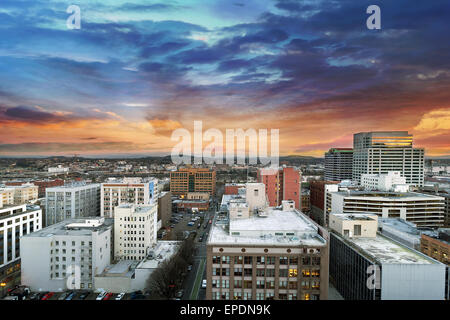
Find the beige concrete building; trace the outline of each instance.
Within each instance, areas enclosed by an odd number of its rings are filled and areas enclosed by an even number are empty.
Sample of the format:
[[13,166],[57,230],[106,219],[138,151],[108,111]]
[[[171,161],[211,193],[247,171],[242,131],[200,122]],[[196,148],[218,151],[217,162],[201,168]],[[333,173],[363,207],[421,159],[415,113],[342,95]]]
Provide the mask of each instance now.
[[338,233],[352,238],[363,237],[375,237],[377,232],[378,220],[378,216],[374,214],[359,214],[355,215],[343,214],[331,214],[329,227],[333,230],[337,231]]
[[15,189],[7,187],[9,188],[0,188],[0,208],[1,208],[8,205],[13,205],[14,203],[14,190]]
[[210,197],[210,194],[207,192],[188,192],[186,196],[186,199],[189,200],[204,200],[208,201]]
[[[227,214],[217,216],[213,223],[207,245],[207,280],[206,299],[221,300],[269,300],[273,299],[288,300],[323,300],[328,298],[328,246],[326,231],[318,226],[311,220],[294,208],[290,209],[290,202],[285,202],[289,210],[269,208],[257,213],[251,213],[246,217],[233,218],[232,211],[233,205],[231,201],[229,220]],[[291,204],[295,207],[295,201]]]
[[11,186],[14,190],[14,204],[21,204],[28,203],[34,201],[38,199],[38,191],[39,187],[28,183],[29,184],[24,184],[20,186]]

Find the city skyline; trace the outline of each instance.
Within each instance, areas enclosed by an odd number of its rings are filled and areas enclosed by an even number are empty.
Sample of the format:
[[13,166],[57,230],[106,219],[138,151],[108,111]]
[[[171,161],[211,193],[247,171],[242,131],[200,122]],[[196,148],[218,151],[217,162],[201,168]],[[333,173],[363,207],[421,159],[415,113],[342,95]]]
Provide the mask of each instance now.
[[202,120],[205,128],[217,128],[223,132],[228,128],[280,129],[280,155],[297,155],[321,157],[330,147],[352,147],[353,133],[373,131],[409,131],[414,137],[414,147],[424,147],[428,158],[450,156],[450,76],[448,43],[444,42],[449,8],[444,1],[411,5],[406,0],[382,4],[382,30],[368,30],[365,23],[369,1],[353,2],[252,0],[243,2],[218,0],[205,3],[197,0],[179,1],[103,1],[96,3],[84,0],[76,3],[81,9],[81,30],[69,30],[66,25],[68,4],[55,1],[3,1],[0,13],[2,23],[0,33],[0,156],[115,155],[167,155],[176,143],[170,140],[171,132],[178,128],[192,129],[195,120]]

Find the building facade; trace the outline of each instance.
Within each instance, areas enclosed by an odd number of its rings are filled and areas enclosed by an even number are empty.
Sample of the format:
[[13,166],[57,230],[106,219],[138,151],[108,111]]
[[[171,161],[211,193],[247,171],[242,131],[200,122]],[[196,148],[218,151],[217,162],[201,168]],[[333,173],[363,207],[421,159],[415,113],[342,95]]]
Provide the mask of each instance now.
[[66,219],[99,216],[100,212],[100,184],[94,184],[74,183],[74,184],[58,187],[54,187],[46,188],[45,209],[45,226],[61,222]]
[[28,286],[34,292],[46,291],[64,291],[68,289],[94,289],[93,281],[96,275],[101,274],[111,262],[112,229],[113,225],[113,220],[97,217],[90,218],[79,218],[65,220],[20,238],[22,259],[21,272],[22,285]]
[[411,192],[387,192],[365,191],[340,191],[327,193],[326,201],[329,202],[331,210],[326,210],[325,215],[329,216],[330,213],[347,213],[351,214],[366,213],[373,213],[382,218],[399,218],[413,223],[420,227],[439,227],[443,226],[444,220],[444,198],[436,196]]
[[257,182],[265,184],[265,191],[269,202],[269,206],[280,206],[283,200],[291,200],[295,201],[295,207],[300,210],[301,182],[301,176],[299,171],[292,167],[284,167],[277,169],[259,169],[257,173]]
[[39,230],[42,228],[42,211],[39,206],[29,205],[24,204],[22,205],[14,205],[0,208],[0,283],[4,284],[1,289],[4,291],[17,285],[20,284],[21,249],[20,242],[20,237]]
[[353,156],[353,148],[332,148],[327,152],[325,154],[325,159],[324,180],[334,181],[351,180],[352,178]]
[[172,216],[172,204],[171,193],[170,191],[168,192],[160,192],[158,196],[158,209],[157,207],[158,213],[158,220],[161,221],[161,226],[163,227],[167,227]]
[[370,191],[375,190],[380,191],[407,192],[409,189],[409,185],[406,184],[406,178],[401,176],[401,172],[397,171],[398,172],[391,172],[391,171],[386,174],[361,174],[361,184],[364,188],[366,190]]
[[23,204],[28,203],[34,201],[38,199],[38,191],[39,187],[33,184],[28,183],[20,186],[11,186],[10,188],[14,189],[14,204]]
[[213,196],[215,195],[216,179],[216,171],[205,168],[183,168],[176,171],[170,173],[170,190],[173,195],[178,196],[186,196],[188,192],[206,192]]
[[114,219],[114,260],[133,260],[140,261],[146,257],[149,249],[156,244],[157,238],[157,203],[147,205],[121,204],[115,208]]
[[350,215],[346,214],[333,214],[330,218],[331,231],[330,236],[330,280],[341,295],[347,300],[444,300],[446,287],[446,266],[439,262],[413,249],[407,247],[391,239],[376,233],[377,216],[373,214]]
[[[238,215],[230,213],[222,217],[218,215],[213,223],[207,244],[207,280],[206,299],[223,300],[322,300],[328,299],[328,244],[323,231],[304,215],[294,208],[294,201],[283,201],[283,209],[268,209],[247,215]],[[229,210],[234,210],[234,204],[230,202]],[[230,198],[231,202],[239,199]]]
[[100,207],[100,216],[113,217],[114,215],[114,208],[122,204],[127,203],[138,205],[147,205],[157,201],[157,186],[158,182],[157,179],[151,178],[146,179],[136,178],[122,178],[124,179],[101,184],[101,194],[100,198],[101,202]]
[[352,179],[361,183],[361,175],[366,174],[385,174],[390,171],[400,171],[402,176],[406,178],[406,183],[416,186],[422,186],[424,182],[424,148],[413,148],[413,137],[405,131],[391,131],[387,132],[362,132],[354,135],[353,160],[353,168]]

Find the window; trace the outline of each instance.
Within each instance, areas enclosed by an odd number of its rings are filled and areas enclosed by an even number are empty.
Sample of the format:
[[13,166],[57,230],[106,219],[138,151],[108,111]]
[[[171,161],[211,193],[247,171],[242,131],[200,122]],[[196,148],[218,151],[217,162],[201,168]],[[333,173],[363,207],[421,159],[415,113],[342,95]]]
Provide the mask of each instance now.
[[234,275],[237,276],[242,276],[242,268],[234,268]]
[[292,268],[290,269],[289,270],[289,277],[297,277],[298,273],[297,269],[296,268]]
[[361,234],[361,225],[354,225],[354,236],[360,236]]
[[244,259],[244,264],[252,264],[252,257],[250,256],[245,256]]

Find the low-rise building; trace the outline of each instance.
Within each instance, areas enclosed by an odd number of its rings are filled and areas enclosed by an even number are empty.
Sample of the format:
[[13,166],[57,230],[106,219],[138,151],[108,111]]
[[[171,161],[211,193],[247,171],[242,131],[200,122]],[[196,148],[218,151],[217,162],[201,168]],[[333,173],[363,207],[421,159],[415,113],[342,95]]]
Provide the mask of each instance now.
[[8,205],[13,205],[14,203],[14,189],[9,187],[10,188],[0,188],[0,208],[1,208]]
[[68,289],[92,289],[95,275],[102,273],[111,262],[111,251],[113,220],[97,217],[68,219],[25,236],[21,238],[22,278],[22,285],[26,285],[33,291],[64,291]]
[[372,191],[372,190],[381,191],[404,192],[409,191],[409,186],[406,182],[406,178],[402,176],[400,171],[394,171],[384,174],[361,174],[361,184],[365,190]]
[[446,281],[446,266],[438,261],[431,258],[416,250],[407,247],[396,241],[376,232],[378,216],[374,214],[331,214],[330,219],[330,279],[332,284],[345,299],[358,300],[439,300],[445,299]]

